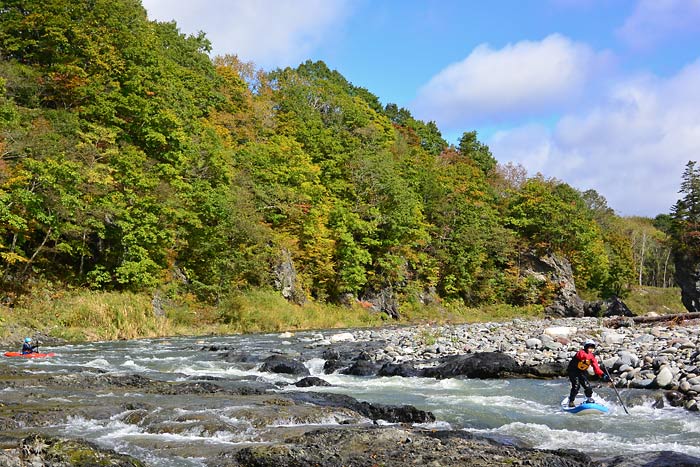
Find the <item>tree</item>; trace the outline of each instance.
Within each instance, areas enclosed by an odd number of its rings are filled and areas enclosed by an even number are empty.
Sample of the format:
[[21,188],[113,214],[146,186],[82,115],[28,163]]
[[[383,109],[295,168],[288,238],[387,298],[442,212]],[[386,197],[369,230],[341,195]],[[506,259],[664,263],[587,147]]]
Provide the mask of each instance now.
[[476,131],[472,131],[468,132],[464,132],[459,141],[458,150],[462,156],[470,158],[474,163],[484,174],[489,175],[495,170],[497,163],[488,146],[478,141]]
[[551,252],[562,254],[570,260],[578,285],[595,289],[599,289],[605,281],[608,271],[609,263],[601,230],[586,207],[583,199],[579,192],[568,185],[554,180],[545,180],[541,178],[533,178],[526,181],[521,190],[511,197],[507,208],[506,225],[515,231],[524,240],[541,253]]

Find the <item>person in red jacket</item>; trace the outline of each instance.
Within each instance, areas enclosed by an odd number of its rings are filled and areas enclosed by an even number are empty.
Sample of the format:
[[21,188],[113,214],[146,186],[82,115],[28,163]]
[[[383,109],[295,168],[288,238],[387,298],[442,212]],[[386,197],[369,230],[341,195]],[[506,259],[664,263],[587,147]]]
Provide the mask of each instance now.
[[592,395],[593,391],[587,377],[587,373],[590,366],[592,366],[595,373],[598,377],[602,377],[604,381],[608,381],[608,376],[602,371],[594,354],[593,354],[596,344],[593,340],[589,339],[584,342],[583,348],[576,353],[569,363],[567,371],[571,384],[571,391],[569,397],[569,407],[575,407],[574,401],[579,391],[580,386],[583,386],[587,403],[593,403]]

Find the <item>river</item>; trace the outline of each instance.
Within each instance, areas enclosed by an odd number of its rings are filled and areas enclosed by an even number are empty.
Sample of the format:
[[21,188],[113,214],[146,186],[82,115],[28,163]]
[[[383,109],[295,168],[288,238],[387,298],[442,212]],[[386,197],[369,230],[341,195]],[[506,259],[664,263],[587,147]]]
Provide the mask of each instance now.
[[[347,394],[361,401],[399,405],[408,404],[433,413],[437,419],[434,428],[463,430],[526,446],[543,449],[573,449],[583,451],[596,458],[639,452],[668,450],[700,457],[700,415],[669,406],[654,409],[651,398],[628,407],[626,414],[611,388],[597,388],[597,399],[612,408],[610,414],[597,416],[576,416],[562,413],[559,405],[569,386],[566,379],[545,380],[525,379],[488,380],[407,378],[397,377],[369,378],[323,373],[322,349],[311,346],[318,332],[296,333],[293,338],[283,338],[276,334],[217,337],[187,337],[95,343],[40,348],[57,354],[54,358],[38,359],[4,358],[3,365],[39,374],[62,375],[81,370],[120,375],[139,375],[161,381],[215,380],[220,381],[263,381],[276,384],[280,391],[311,391]],[[227,445],[236,446],[265,442],[265,427],[254,426],[239,416],[241,407],[233,400],[192,395],[182,398],[148,394],[129,394],[131,400],[154,408],[161,415],[161,424],[188,422],[187,428],[156,430],[125,422],[125,414],[100,418],[73,417],[49,428],[53,434],[91,440],[102,446],[135,456],[154,466],[202,467],[207,464],[207,450]],[[257,364],[227,362],[216,352],[201,350],[211,344],[240,350],[258,361],[274,352],[297,355],[313,374],[331,383],[330,387],[299,388],[282,384],[296,382],[300,377],[260,372]],[[80,391],[45,392],[39,385],[29,393],[10,388],[0,391],[0,398],[5,404],[50,399],[70,405],[80,405],[88,395]],[[312,425],[334,425],[340,423],[340,417],[330,416],[323,420],[311,420]],[[196,421],[216,417],[219,423],[215,432]],[[277,419],[272,425],[293,427],[300,424],[299,420]],[[108,393],[95,393],[98,398],[124,397]]]

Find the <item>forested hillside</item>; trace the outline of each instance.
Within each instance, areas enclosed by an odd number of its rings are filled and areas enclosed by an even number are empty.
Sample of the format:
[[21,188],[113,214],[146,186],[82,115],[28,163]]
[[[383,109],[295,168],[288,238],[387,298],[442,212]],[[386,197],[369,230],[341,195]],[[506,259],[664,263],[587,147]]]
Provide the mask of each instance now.
[[595,296],[623,295],[632,284],[667,286],[672,283],[673,269],[663,216],[656,220],[620,218],[596,191],[581,192],[562,182],[526,174],[522,168],[499,164],[473,131],[466,130],[456,147],[447,143],[434,123],[417,120],[407,110],[379,99],[320,62],[306,62],[295,68],[262,71],[232,55],[210,59],[207,37],[181,35],[175,23],[150,22],[138,0],[6,0],[0,8],[0,207],[0,294],[6,304],[39,283],[104,290],[152,291],[157,288],[215,303],[238,289],[275,286],[294,302],[313,300],[337,303],[390,293],[399,303],[424,299],[456,300],[472,306],[487,303],[531,304],[545,302],[554,285],[522,276],[519,259],[524,252],[555,253],[570,260],[578,287]]

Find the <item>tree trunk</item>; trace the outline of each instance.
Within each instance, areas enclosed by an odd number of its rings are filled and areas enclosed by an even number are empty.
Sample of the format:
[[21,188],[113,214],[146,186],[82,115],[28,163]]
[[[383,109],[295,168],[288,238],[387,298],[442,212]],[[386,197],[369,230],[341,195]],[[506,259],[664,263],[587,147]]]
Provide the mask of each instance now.
[[37,248],[33,254],[29,259],[25,265],[25,266],[20,274],[20,277],[24,277],[28,269],[34,260],[46,243],[52,231],[52,228],[49,228],[41,244]]
[[622,326],[631,319],[635,324],[644,323],[649,323],[671,321],[678,323],[690,319],[700,319],[700,312],[693,312],[689,313],[684,313],[653,316],[640,316],[631,318],[621,317],[612,318],[604,323],[606,327],[617,328]]
[[642,281],[643,277],[644,265],[644,261],[646,241],[646,232],[642,231],[642,241],[640,258],[639,271],[639,278],[638,282],[640,287],[643,285]]
[[671,250],[669,247],[664,264],[663,279],[663,288],[667,287],[666,281],[667,277],[667,270],[668,262],[671,254]]

